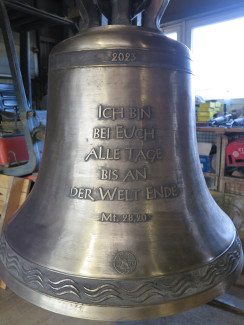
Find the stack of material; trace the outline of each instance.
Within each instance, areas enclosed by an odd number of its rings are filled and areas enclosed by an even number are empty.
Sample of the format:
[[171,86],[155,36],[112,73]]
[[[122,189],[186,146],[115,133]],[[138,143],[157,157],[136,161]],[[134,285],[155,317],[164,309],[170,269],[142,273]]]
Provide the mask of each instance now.
[[[7,223],[13,215],[16,210],[22,205],[26,198],[29,193],[32,181],[29,179],[3,175],[0,175],[0,236],[4,228]],[[5,283],[0,279],[0,288],[6,289]]]
[[4,135],[19,134],[23,134],[23,127],[21,121],[18,121],[17,123],[14,121],[0,121],[0,135]]
[[200,103],[198,110],[197,117],[197,121],[200,122],[205,122],[209,120],[213,119],[214,114],[215,114],[221,110],[221,103],[219,102],[208,102],[204,103]]

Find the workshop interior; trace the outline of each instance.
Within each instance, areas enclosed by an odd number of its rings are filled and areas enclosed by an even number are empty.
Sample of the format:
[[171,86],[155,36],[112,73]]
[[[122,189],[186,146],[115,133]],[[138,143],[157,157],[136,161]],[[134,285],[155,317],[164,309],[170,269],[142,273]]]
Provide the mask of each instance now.
[[47,320],[46,324],[127,325],[196,324],[244,324],[244,272],[243,268],[244,218],[244,48],[242,37],[244,26],[244,1],[173,0],[0,0],[0,301],[0,325],[39,324]]

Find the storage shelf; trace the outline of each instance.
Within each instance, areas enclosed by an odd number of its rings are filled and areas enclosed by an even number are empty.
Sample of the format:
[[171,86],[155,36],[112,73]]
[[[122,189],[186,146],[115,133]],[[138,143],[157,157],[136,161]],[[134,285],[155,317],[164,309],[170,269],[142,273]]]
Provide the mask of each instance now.
[[214,127],[198,126],[197,124],[196,130],[199,131],[214,132],[218,134],[222,134],[237,133],[244,133],[244,128],[229,128],[231,129],[220,127]]
[[[222,128],[215,127],[199,126],[198,122],[196,129],[197,132],[213,132],[216,134],[215,143],[217,147],[216,160],[216,173],[207,172],[203,172],[206,179],[214,179],[214,186],[213,184],[214,189],[223,193],[227,193],[244,196],[244,178],[240,178],[228,176],[225,175],[226,167],[226,147],[229,143],[229,139],[235,137],[233,138],[239,137],[244,137],[244,128],[238,128],[228,129],[221,127]],[[228,167],[236,167],[238,166],[231,165]]]
[[204,172],[204,176],[206,177],[210,177],[213,178],[217,177],[217,174],[215,173]]

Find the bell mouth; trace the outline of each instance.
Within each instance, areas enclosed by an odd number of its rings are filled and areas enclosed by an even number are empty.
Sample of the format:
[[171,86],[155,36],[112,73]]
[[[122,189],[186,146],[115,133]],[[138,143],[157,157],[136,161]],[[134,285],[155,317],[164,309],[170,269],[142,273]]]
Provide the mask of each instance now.
[[33,304],[56,313],[78,318],[109,321],[136,320],[167,316],[197,307],[224,293],[237,278],[243,269],[243,254],[240,239],[236,233],[235,239],[225,252],[209,263],[191,271],[183,272],[173,275],[134,281],[124,280],[119,281],[83,278],[78,276],[64,274],[41,266],[27,260],[16,253],[8,244],[4,236],[2,236],[0,247],[0,270],[3,280],[12,291]]

